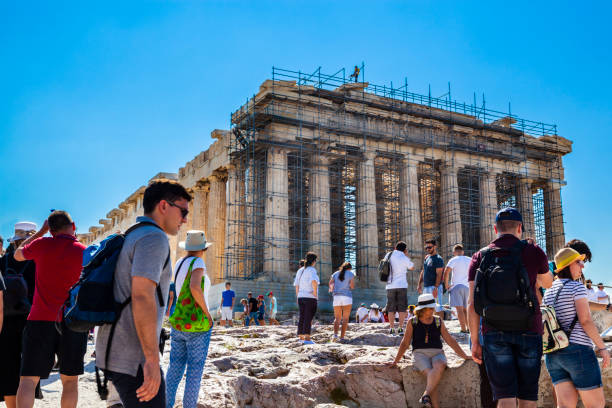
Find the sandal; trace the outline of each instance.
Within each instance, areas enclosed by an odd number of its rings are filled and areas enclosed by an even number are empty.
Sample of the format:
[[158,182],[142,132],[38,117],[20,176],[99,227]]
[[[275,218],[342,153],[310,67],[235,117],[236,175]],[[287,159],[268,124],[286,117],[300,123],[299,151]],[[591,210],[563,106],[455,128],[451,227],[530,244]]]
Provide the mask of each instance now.
[[422,408],[432,408],[432,404],[431,397],[428,395],[423,395],[419,401],[420,405],[421,403]]

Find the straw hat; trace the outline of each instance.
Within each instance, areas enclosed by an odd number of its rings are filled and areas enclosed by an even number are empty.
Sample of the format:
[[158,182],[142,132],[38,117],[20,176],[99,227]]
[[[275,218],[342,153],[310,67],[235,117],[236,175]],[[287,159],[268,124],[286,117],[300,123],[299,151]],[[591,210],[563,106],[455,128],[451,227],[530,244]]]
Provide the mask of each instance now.
[[432,294],[423,294],[418,297],[417,307],[416,305],[415,311],[417,311],[426,308],[436,308],[437,304]]
[[555,271],[557,273],[573,263],[578,260],[583,261],[587,255],[581,254],[571,248],[563,248],[558,251],[554,258],[557,268]]
[[12,242],[26,239],[27,238],[36,232],[37,228],[36,224],[32,222],[19,222],[15,224],[14,231],[14,236],[8,239],[9,242]]
[[179,242],[179,247],[187,251],[196,251],[203,250],[211,246],[213,244],[206,241],[205,232],[198,230],[191,230],[187,232],[185,241]]

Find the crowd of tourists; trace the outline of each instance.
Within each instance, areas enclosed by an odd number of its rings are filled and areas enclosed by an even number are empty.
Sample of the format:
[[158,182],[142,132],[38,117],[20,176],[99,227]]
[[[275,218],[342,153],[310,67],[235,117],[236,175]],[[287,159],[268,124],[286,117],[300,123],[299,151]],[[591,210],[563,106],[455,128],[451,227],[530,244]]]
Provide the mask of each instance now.
[[[536,407],[541,363],[543,352],[558,406],[576,406],[579,396],[585,407],[603,407],[605,403],[598,353],[606,368],[611,357],[591,318],[591,310],[610,310],[609,298],[600,283],[596,292],[588,279],[583,285],[583,266],[592,256],[586,243],[573,239],[550,261],[532,239],[522,240],[522,216],[516,209],[508,208],[498,212],[495,221],[496,240],[469,258],[460,244],[453,246],[453,256],[446,264],[438,253],[436,240],[425,241],[426,256],[418,280],[418,303],[408,306],[408,275],[415,267],[405,242],[400,241],[385,258],[390,272],[386,278],[387,305],[361,303],[355,313],[355,323],[389,323],[389,333],[403,337],[392,365],[397,365],[410,348],[415,365],[428,379],[420,401],[423,407],[440,407],[439,387],[447,363],[442,340],[460,357],[478,363],[481,375],[481,397],[483,406],[514,407]],[[183,407],[196,407],[214,322],[209,297],[212,285],[202,256],[212,244],[201,230],[190,230],[179,246],[187,254],[171,265],[168,235],[176,235],[188,215],[191,196],[179,183],[157,181],[146,187],[143,201],[144,213],[125,234],[114,267],[112,285],[113,301],[121,305],[114,323],[99,326],[95,341],[96,366],[104,373],[98,380],[99,392],[117,407],[173,407],[180,381],[185,377]],[[78,285],[88,253],[76,237],[76,226],[68,212],[54,209],[40,227],[30,222],[18,222],[6,252],[1,255],[0,312],[0,398],[9,407],[33,407],[35,398],[41,398],[40,381],[57,368],[62,385],[62,407],[78,406],[78,377],[83,374],[88,333],[66,324],[64,305],[72,288]],[[320,285],[316,253],[307,252],[293,281],[298,309],[297,335],[302,345],[312,345],[312,324],[317,311]],[[343,262],[326,283],[333,297],[334,331],[332,341],[346,342],[357,276],[350,262]],[[278,301],[272,292],[254,297],[251,291],[240,302],[245,326],[277,323]],[[469,333],[471,353],[466,353],[446,328],[442,303],[443,290],[449,291],[450,305],[456,310],[461,332]],[[220,299],[220,322],[225,327],[233,326],[236,295],[228,281]],[[167,373],[163,373],[159,361],[165,339],[162,324],[166,315],[169,319],[171,348]]]

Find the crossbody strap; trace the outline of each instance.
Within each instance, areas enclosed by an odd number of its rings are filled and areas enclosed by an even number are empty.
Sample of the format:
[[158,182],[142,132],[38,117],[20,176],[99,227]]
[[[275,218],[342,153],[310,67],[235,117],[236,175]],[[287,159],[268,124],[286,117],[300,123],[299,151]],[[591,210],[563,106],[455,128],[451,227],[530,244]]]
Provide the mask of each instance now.
[[[569,338],[574,328],[578,321],[578,317],[577,312],[573,319],[568,331],[567,331],[559,324],[566,334],[569,340]],[[561,292],[565,286],[566,284],[570,282],[570,280],[569,279],[564,282],[563,282],[561,287],[557,292],[555,296],[555,298],[553,302],[553,308],[556,308],[556,303],[558,299]],[[556,312],[555,315],[556,317]]]

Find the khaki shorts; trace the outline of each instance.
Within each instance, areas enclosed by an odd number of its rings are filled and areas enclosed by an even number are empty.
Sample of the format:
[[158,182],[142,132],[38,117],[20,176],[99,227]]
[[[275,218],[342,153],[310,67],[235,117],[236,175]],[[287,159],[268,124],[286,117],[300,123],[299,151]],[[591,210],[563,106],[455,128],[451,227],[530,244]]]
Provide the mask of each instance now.
[[432,369],[434,361],[441,361],[446,364],[447,362],[443,349],[431,348],[426,349],[418,349],[413,351],[414,363],[416,368],[421,371],[424,371],[428,369]]

